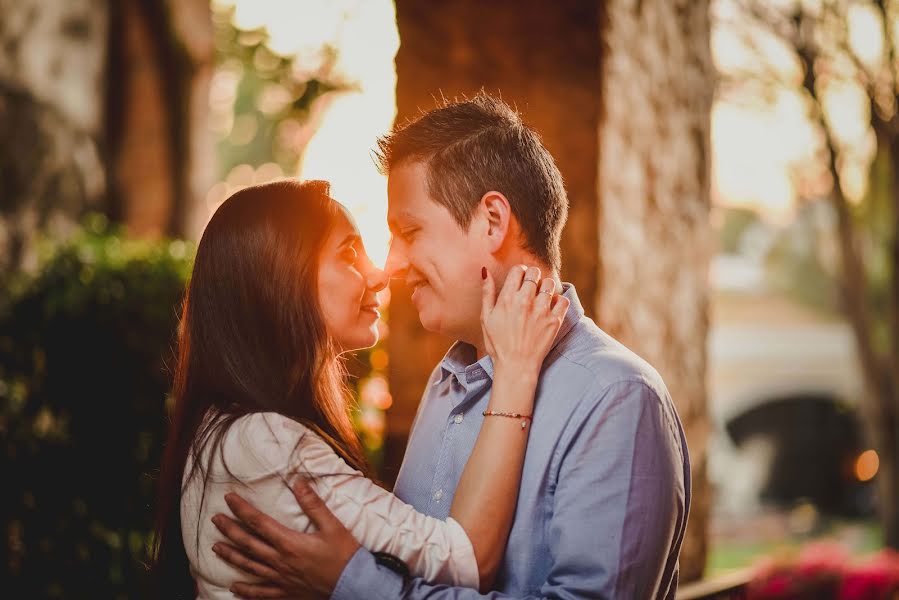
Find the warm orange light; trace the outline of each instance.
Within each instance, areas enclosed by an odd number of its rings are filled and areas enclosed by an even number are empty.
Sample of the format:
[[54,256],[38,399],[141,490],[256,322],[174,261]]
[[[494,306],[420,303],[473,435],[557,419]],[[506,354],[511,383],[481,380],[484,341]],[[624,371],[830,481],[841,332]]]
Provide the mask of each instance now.
[[874,450],[867,450],[858,456],[855,463],[855,474],[858,480],[863,482],[871,480],[877,473],[879,468],[879,458],[877,454]]
[[383,371],[389,365],[389,357],[387,353],[384,349],[379,348],[371,352],[369,360],[372,368],[379,371]]
[[377,404],[375,405],[379,410],[385,411],[392,407],[393,401],[392,395],[388,393],[383,395],[379,397]]
[[[332,196],[346,206],[355,217],[369,255],[375,264],[384,265],[390,236],[386,223],[386,178],[378,172],[371,155],[378,138],[391,129],[396,113],[395,91],[396,79],[394,59],[400,43],[393,0],[340,1],[330,0],[307,0],[303,2],[284,2],[280,0],[212,0],[218,5],[235,7],[235,24],[242,29],[266,28],[268,35],[268,45],[276,53],[292,56],[299,71],[313,75],[324,69],[327,77],[346,85],[347,91],[331,94],[320,106],[321,110],[306,127],[315,130],[305,149],[297,175],[303,179],[323,179],[330,182]],[[212,101],[230,109],[236,88],[233,75],[226,73],[213,86]],[[217,128],[239,138],[248,136],[248,125],[218,119]],[[211,190],[207,201],[212,211],[237,187],[229,181],[229,188]],[[236,174],[246,186],[254,183],[253,176],[244,169]]]
[[393,401],[389,389],[386,378],[380,376],[374,376],[362,382],[360,386],[360,402],[363,408],[375,408],[381,410],[386,410],[391,407]]
[[[771,77],[789,83],[779,90],[777,85],[766,86],[767,99],[752,91],[720,94],[715,103],[711,118],[713,198],[723,206],[743,206],[755,209],[771,221],[783,224],[793,220],[797,196],[810,193],[802,187],[817,183],[797,181],[797,166],[816,161],[821,136],[810,119],[806,100],[799,90],[802,74],[793,51],[775,35],[763,33],[755,25],[743,26],[742,9],[737,2],[718,2],[714,12],[711,44],[714,61],[724,78],[745,79],[747,71],[759,72],[758,64],[764,64],[762,72],[777,74]],[[830,122],[841,145],[857,150],[858,156],[844,162],[846,192],[852,200],[859,200],[866,192],[868,164],[873,148],[866,115],[870,101],[857,84],[833,81],[823,99]],[[880,19],[875,8],[857,2],[847,12],[845,40],[862,62],[871,66],[879,64],[884,53],[884,38]]]

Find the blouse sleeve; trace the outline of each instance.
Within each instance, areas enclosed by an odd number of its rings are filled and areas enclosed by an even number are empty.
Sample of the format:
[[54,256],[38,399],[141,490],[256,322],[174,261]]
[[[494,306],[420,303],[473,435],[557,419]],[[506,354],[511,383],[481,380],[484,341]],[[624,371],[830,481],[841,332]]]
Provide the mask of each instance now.
[[[245,488],[240,492],[254,498],[254,489],[264,480],[279,479],[278,484],[257,507],[284,524],[300,530],[307,530],[311,525],[299,507],[289,487],[296,476],[309,476],[314,489],[333,513],[350,531],[361,545],[369,550],[389,553],[404,561],[414,575],[435,583],[477,588],[479,584],[479,572],[472,545],[465,531],[452,517],[444,521],[421,513],[349,466],[320,436],[302,424],[276,413],[262,413],[250,417],[249,427],[236,427],[240,440],[236,447],[242,456],[232,456],[238,464],[248,465],[247,451],[252,450],[252,472],[244,472],[249,489]],[[226,454],[233,454],[234,443],[226,443]]]

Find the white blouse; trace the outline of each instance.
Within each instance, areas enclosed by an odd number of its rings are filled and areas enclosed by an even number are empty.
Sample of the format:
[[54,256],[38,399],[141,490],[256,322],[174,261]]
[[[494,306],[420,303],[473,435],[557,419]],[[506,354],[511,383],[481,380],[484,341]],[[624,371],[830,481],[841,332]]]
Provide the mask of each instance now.
[[[314,527],[299,507],[289,487],[298,473],[310,475],[312,486],[328,507],[351,532],[360,544],[369,550],[387,552],[403,560],[413,574],[434,582],[477,588],[479,581],[478,568],[471,543],[463,528],[452,518],[443,521],[420,513],[346,464],[321,437],[302,424],[276,413],[256,413],[239,418],[226,432],[219,447],[206,448],[198,472],[190,481],[185,481],[193,465],[193,455],[188,460],[180,509],[183,540],[200,599],[234,599],[228,588],[237,581],[253,582],[259,579],[232,567],[212,552],[212,544],[227,541],[209,519],[217,513],[233,516],[223,498],[226,493],[235,492],[284,525],[300,531],[312,531]],[[214,454],[210,473],[205,471],[210,451]]]

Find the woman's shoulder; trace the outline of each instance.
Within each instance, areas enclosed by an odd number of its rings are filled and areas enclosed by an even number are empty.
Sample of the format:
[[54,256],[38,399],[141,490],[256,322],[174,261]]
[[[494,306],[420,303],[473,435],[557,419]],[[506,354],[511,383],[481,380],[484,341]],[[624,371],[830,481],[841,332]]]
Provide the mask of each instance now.
[[333,472],[339,472],[349,468],[331,447],[310,427],[294,419],[275,412],[256,412],[239,417],[224,432],[221,442],[221,455],[228,466],[235,465],[246,475],[270,473],[274,471],[292,470],[299,466],[304,470],[315,471],[323,469]]
[[236,419],[229,429],[229,432],[238,433],[246,433],[250,432],[255,434],[266,432],[273,436],[305,435],[309,433],[314,433],[311,428],[296,420],[276,412],[254,412],[242,416]]

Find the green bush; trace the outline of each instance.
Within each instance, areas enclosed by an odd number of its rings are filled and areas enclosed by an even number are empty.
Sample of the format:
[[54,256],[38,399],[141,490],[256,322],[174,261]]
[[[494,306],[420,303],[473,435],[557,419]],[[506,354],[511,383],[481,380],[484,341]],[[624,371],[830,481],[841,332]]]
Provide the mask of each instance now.
[[194,252],[193,245],[180,241],[133,241],[108,228],[104,218],[95,216],[67,242],[48,245],[40,268],[32,275],[19,275],[0,302],[0,438],[3,444],[3,516],[6,533],[4,598],[135,598],[146,576],[143,564],[153,520],[155,481],[165,434],[165,403],[171,380],[167,365],[172,358],[179,307]]

